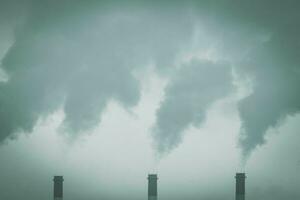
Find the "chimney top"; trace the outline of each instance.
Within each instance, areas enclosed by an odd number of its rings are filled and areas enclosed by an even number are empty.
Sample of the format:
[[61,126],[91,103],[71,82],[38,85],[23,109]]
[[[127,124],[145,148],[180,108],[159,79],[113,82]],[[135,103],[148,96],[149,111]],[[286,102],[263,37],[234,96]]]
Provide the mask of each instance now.
[[236,178],[246,178],[246,177],[245,173],[236,173],[235,179]]
[[148,174],[148,179],[155,180],[159,179],[157,178],[157,174]]
[[54,177],[53,181],[57,182],[55,181],[62,181],[60,182],[64,181],[63,176],[54,176]]

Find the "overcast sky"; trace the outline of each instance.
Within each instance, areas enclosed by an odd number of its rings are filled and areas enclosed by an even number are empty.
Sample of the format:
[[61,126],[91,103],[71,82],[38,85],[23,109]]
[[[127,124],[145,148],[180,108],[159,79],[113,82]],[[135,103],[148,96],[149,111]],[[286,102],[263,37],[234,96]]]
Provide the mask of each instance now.
[[64,200],[127,199],[147,199],[147,173],[158,173],[158,189],[159,199],[192,199],[227,200],[234,199],[235,172],[247,172],[246,195],[248,200],[291,200],[300,199],[300,147],[300,114],[300,4],[297,0],[291,1],[268,0],[236,1],[232,0],[162,1],[156,3],[145,1],[5,0],[0,1],[0,199],[17,200],[52,200],[53,184],[52,179],[54,175],[64,175]]

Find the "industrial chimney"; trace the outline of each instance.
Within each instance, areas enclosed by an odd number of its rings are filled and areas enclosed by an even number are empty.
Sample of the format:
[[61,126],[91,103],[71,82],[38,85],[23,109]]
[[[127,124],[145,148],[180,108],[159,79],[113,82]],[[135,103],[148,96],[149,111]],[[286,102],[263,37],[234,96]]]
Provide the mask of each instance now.
[[235,200],[245,200],[245,177],[246,179],[245,173],[236,173],[236,177],[235,175],[236,181],[236,191]]
[[54,200],[62,200],[63,198],[63,180],[64,182],[63,176],[54,176],[54,180],[53,178],[54,184]]
[[157,174],[149,174],[148,177],[148,200],[157,200]]

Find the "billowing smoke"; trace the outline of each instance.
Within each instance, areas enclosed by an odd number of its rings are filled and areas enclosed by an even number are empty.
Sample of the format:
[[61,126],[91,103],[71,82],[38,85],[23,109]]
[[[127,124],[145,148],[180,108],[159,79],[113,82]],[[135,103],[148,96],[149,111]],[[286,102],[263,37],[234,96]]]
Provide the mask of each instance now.
[[161,153],[167,153],[176,147],[182,141],[182,132],[190,125],[197,125],[202,123],[205,118],[206,112],[208,107],[217,100],[229,94],[232,89],[231,78],[231,67],[226,63],[212,63],[211,61],[199,60],[194,60],[180,69],[170,82],[165,91],[165,98],[157,112],[157,122],[154,128],[157,149]]
[[[253,93],[238,102],[238,109],[242,123],[241,127],[239,143],[243,153],[243,158],[247,159],[251,152],[258,146],[264,144],[266,131],[270,128],[278,126],[288,115],[296,114],[300,109],[300,67],[300,42],[299,38],[300,30],[300,15],[298,11],[300,5],[298,1],[258,1],[238,2],[230,1],[212,1],[207,4],[198,3],[200,10],[206,8],[207,31],[213,31],[212,36],[207,39],[206,43],[220,43],[215,50],[217,55],[216,59],[220,58],[234,64],[234,68],[241,77],[252,77]],[[177,145],[181,140],[183,131],[197,120],[197,116],[203,116],[208,105],[204,104],[195,106],[207,96],[200,92],[202,87],[200,84],[195,84],[196,90],[191,87],[179,86],[180,80],[178,84],[172,82],[166,91],[166,98],[157,114],[157,127],[156,134],[160,151],[168,151]],[[208,102],[221,98],[226,94],[226,90],[212,97]],[[207,70],[204,75],[197,78],[206,80],[205,77],[215,77]],[[224,81],[217,84],[226,86],[231,79],[220,79]],[[207,84],[213,89],[216,85],[208,80]],[[185,96],[184,101],[180,97],[180,91],[184,91]],[[198,122],[202,122],[199,117]]]
[[253,149],[265,143],[265,134],[269,128],[279,126],[282,121],[289,115],[296,114],[300,109],[300,42],[299,38],[300,30],[300,15],[298,11],[300,5],[298,1],[287,1],[283,3],[282,1],[253,1],[236,6],[232,15],[246,24],[252,32],[264,32],[269,34],[257,46],[253,45],[238,70],[244,75],[246,74],[253,77],[253,93],[249,96],[241,100],[238,105],[242,124],[240,143],[243,150],[244,159],[248,157]]
[[[277,125],[287,116],[297,113],[300,108],[300,96],[299,43],[300,25],[299,2],[270,0],[262,1],[198,1],[180,4],[176,2],[156,4],[142,3],[134,5],[129,3],[105,3],[101,1],[48,1],[28,1],[24,19],[21,23],[16,23],[14,42],[3,59],[1,66],[8,76],[9,80],[0,82],[0,141],[13,136],[15,132],[22,130],[30,132],[38,118],[45,116],[62,107],[65,113],[64,127],[71,133],[78,133],[94,127],[101,119],[101,114],[110,100],[114,99],[125,107],[133,107],[139,100],[140,94],[139,83],[133,73],[138,68],[152,65],[156,67],[156,71],[163,72],[171,78],[165,92],[165,98],[157,112],[157,119],[154,130],[154,138],[159,152],[168,152],[177,146],[183,138],[182,134],[187,127],[202,122],[205,117],[205,113],[211,103],[229,94],[231,90],[231,65],[238,75],[253,77],[253,93],[241,100],[237,105],[242,123],[240,143],[245,157],[254,149],[265,142],[265,134],[268,129]],[[194,49],[205,48],[206,44],[214,43],[213,49],[216,53],[215,62],[207,61],[194,61],[177,71],[172,68],[178,54],[191,44],[195,35],[194,26],[201,23],[205,24],[200,31],[209,33],[207,38],[201,38],[202,43],[192,45]],[[10,14],[9,8],[3,1],[1,8]],[[1,27],[11,22],[1,20]]]
[[300,75],[299,66],[300,62],[299,45],[300,44],[298,36],[300,33],[300,28],[296,33],[281,35],[276,33],[259,49],[257,49],[253,59],[255,59],[251,66],[248,73],[253,73],[254,77],[254,86],[252,94],[239,102],[239,110],[242,121],[242,133],[240,142],[243,149],[244,156],[249,156],[249,153],[258,145],[262,145],[265,141],[264,136],[268,128],[277,126],[289,115],[296,114],[300,109],[300,92],[299,88],[300,82]]
[[9,81],[0,83],[0,140],[11,137],[18,131],[30,132],[39,117],[45,116],[62,107],[65,113],[64,128],[71,133],[78,133],[91,128],[100,122],[102,112],[109,100],[114,99],[126,107],[132,107],[138,102],[140,94],[139,83],[133,73],[134,69],[153,64],[162,70],[171,66],[175,55],[180,47],[190,36],[192,27],[188,17],[183,17],[178,11],[175,15],[171,14],[155,13],[155,8],[145,10],[141,7],[122,6],[122,10],[97,1],[90,2],[82,1],[75,2],[67,1],[32,1],[30,7],[26,21],[15,28],[15,41],[6,54],[2,61],[2,67],[9,76]]

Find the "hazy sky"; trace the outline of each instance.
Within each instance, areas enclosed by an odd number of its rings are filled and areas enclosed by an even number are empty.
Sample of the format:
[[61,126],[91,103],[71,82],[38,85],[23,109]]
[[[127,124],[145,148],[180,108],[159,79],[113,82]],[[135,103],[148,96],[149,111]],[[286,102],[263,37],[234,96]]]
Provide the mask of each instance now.
[[147,173],[159,173],[158,187],[159,199],[192,199],[227,200],[234,199],[234,176],[236,172],[247,172],[246,193],[248,200],[291,200],[300,199],[300,147],[300,114],[300,4],[297,0],[291,1],[268,0],[236,1],[232,0],[160,1],[156,3],[148,1],[44,0],[0,0],[0,199],[17,200],[25,199],[32,200],[52,199],[53,181],[53,175],[64,175],[64,200],[103,199],[147,199]]

